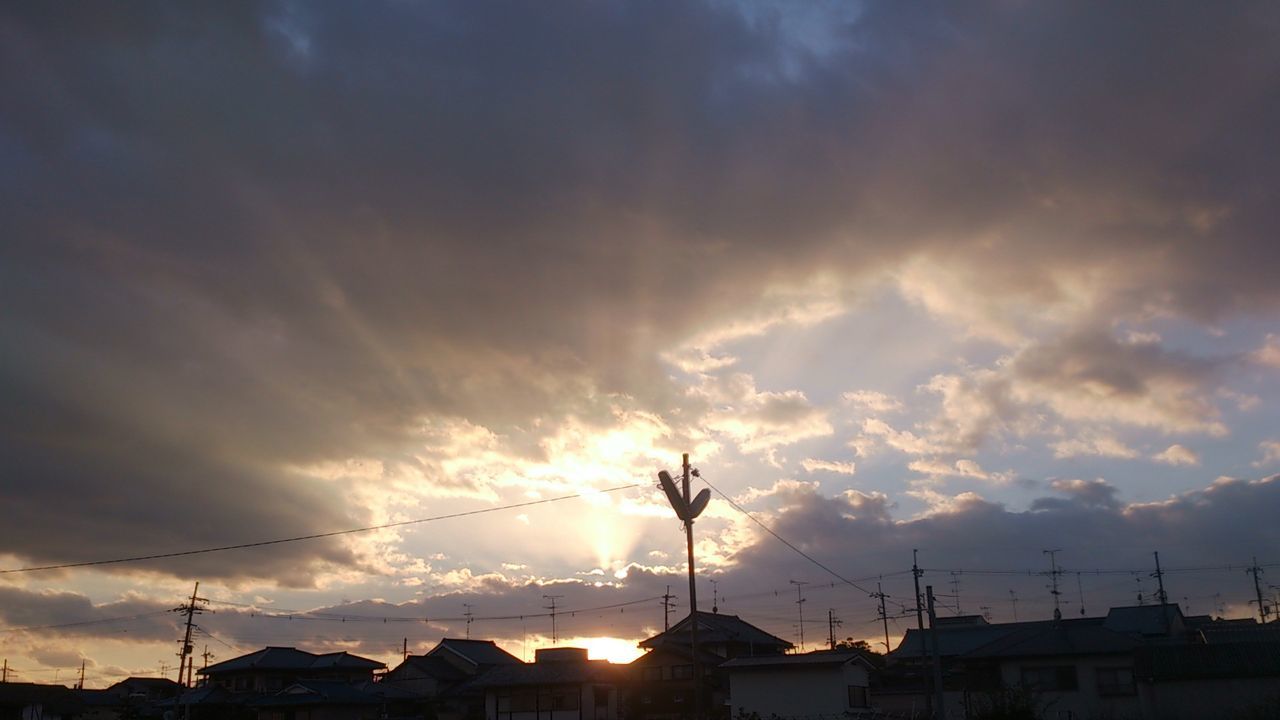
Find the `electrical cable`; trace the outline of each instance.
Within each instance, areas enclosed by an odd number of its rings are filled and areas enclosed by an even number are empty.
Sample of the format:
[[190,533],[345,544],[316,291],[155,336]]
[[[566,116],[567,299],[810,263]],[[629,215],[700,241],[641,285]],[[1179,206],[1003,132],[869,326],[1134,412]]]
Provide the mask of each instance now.
[[638,483],[616,487],[524,502],[496,507],[467,511],[365,527],[253,542],[199,549],[102,560],[76,562],[0,570],[0,574],[9,574],[125,563],[212,553],[240,549],[252,548],[359,533],[477,515],[506,510],[528,507],[640,487]]

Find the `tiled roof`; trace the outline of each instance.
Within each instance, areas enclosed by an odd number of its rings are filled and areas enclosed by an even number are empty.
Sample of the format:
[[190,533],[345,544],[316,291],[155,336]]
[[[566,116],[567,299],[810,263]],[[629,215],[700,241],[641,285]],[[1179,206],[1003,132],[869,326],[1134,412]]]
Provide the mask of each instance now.
[[490,640],[476,640],[452,638],[444,638],[426,655],[431,656],[442,650],[451,651],[477,665],[496,665],[523,664],[523,661],[497,646],[495,642]]
[[255,706],[308,705],[371,705],[380,704],[384,701],[381,696],[374,694],[348,683],[333,681],[302,681],[289,686],[277,694],[255,700],[248,704]]
[[344,652],[319,655],[289,647],[267,647],[262,650],[225,661],[197,670],[198,674],[214,675],[222,673],[249,670],[287,670],[302,671],[311,669],[344,668],[356,670],[372,670],[385,667],[383,663]]
[[1280,642],[1242,642],[1216,645],[1188,644],[1166,645],[1151,645],[1139,648],[1135,654],[1134,673],[1136,677],[1157,682],[1164,681],[1223,678],[1267,677],[1280,678]]
[[1132,633],[1149,636],[1164,635],[1181,630],[1184,625],[1180,608],[1176,604],[1115,607],[1110,609],[1103,623],[1105,628],[1122,633]]
[[[766,632],[735,615],[731,615],[699,611],[697,615],[699,644],[706,643],[739,643],[779,650],[793,647],[792,643]],[[687,616],[667,631],[642,641],[638,644],[642,648],[653,648],[666,643],[689,644],[690,630],[690,616]]]
[[966,658],[980,658],[1070,656],[1130,653],[1140,641],[1131,635],[1115,632],[1095,623],[1076,621],[1059,621],[1039,624],[1035,626],[1021,628],[965,653]]
[[471,677],[451,663],[437,656],[425,655],[410,655],[403,663],[392,670],[389,674],[394,674],[404,667],[412,668],[438,681],[453,682]]

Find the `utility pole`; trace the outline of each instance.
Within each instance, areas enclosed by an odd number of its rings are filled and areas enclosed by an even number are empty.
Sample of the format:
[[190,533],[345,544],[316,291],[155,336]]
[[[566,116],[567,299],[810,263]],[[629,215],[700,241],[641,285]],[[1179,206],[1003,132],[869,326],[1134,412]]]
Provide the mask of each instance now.
[[3,667],[0,671],[0,683],[7,683],[9,671],[7,657],[3,661]]
[[1246,574],[1251,574],[1253,578],[1261,622],[1265,625],[1267,623],[1268,609],[1264,602],[1261,589],[1260,576],[1262,569],[1258,566],[1257,561],[1255,556],[1251,567],[1246,570]]
[[1018,601],[1016,591],[1010,588],[1009,592],[1012,608],[1013,618],[1014,622],[1018,622],[1017,611],[1017,603]]
[[835,632],[835,627],[842,625],[842,621],[834,616],[834,609],[829,609],[828,614],[829,636],[829,645],[831,650],[835,650],[837,642]]
[[208,645],[204,645],[204,650],[202,654],[203,662],[204,660],[203,667],[207,669],[209,662],[214,656],[208,649]]
[[1051,562],[1051,570],[1049,574],[1051,579],[1051,591],[1054,601],[1054,621],[1061,620],[1062,615],[1060,607],[1060,595],[1058,579],[1062,572],[1056,565],[1056,553],[1061,551],[1061,548],[1052,550],[1042,550],[1043,553],[1049,555]]
[[83,658],[80,670],[79,682],[76,689],[82,690],[84,689],[85,677],[85,661]]
[[693,522],[705,508],[710,498],[710,488],[705,488],[694,497],[690,492],[690,475],[698,476],[698,471],[690,467],[688,453],[682,453],[682,482],[678,488],[666,469],[658,472],[659,483],[679,519],[683,521],[687,544],[690,597],[690,638],[694,677],[695,719],[702,720],[703,712],[703,679],[698,642],[698,617],[693,535]]
[[[920,588],[920,578],[923,572],[918,565],[918,549],[913,549],[913,564],[912,569],[916,601],[916,611],[920,641],[920,665],[923,678],[923,669],[925,664],[926,640],[923,618],[922,601],[923,597]],[[932,694],[926,692],[926,715],[932,715]]]
[[664,612],[664,632],[669,631],[669,617],[670,611],[674,604],[672,601],[676,598],[670,592],[670,585],[666,585],[666,593],[662,596],[662,604]]
[[1161,569],[1158,551],[1153,551],[1156,569],[1154,576],[1157,580],[1158,584],[1158,601],[1162,606],[1168,603],[1167,595],[1163,585],[1163,573]]
[[718,580],[712,578],[710,581],[713,587],[713,606],[712,610],[713,614],[718,612]]
[[466,639],[470,639],[470,631],[473,618],[473,614],[472,609],[473,605],[468,603],[463,603],[465,609],[464,616],[466,619],[466,628],[465,635]]
[[956,615],[964,615],[961,609],[960,596],[960,586],[959,573],[953,571],[950,573],[951,577],[951,583],[956,605]]
[[804,652],[805,645],[803,611],[803,604],[805,601],[802,594],[802,587],[808,583],[804,581],[789,580],[789,582],[797,587],[797,600],[799,623],[799,638],[800,652]]
[[193,619],[195,614],[202,614],[204,610],[199,603],[208,603],[207,599],[198,597],[199,582],[197,580],[188,603],[174,609],[174,612],[180,612],[185,614],[185,632],[178,655],[180,659],[178,670],[178,684],[185,688],[190,686],[190,680],[193,675],[193,655],[192,636],[194,623]]
[[930,622],[930,631],[933,638],[933,680],[935,701],[934,718],[941,720],[945,717],[945,700],[940,649],[933,591],[932,586],[927,586],[926,591],[928,611]]
[[885,601],[886,597],[882,590],[882,586],[881,582],[877,582],[877,592],[871,596],[879,600],[879,618],[882,620],[885,639],[884,642],[886,649],[886,653],[890,652],[889,638],[888,619]]
[[558,642],[556,619],[556,612],[557,608],[556,603],[557,599],[563,598],[563,595],[543,595],[543,598],[549,600],[550,604],[544,608],[549,609],[552,623],[553,638],[553,645]]
[[1086,613],[1082,584],[1082,573],[1076,572],[1080,606],[1079,614],[1083,617]]
[[402,662],[406,661],[408,656],[407,637],[403,638],[402,653]]

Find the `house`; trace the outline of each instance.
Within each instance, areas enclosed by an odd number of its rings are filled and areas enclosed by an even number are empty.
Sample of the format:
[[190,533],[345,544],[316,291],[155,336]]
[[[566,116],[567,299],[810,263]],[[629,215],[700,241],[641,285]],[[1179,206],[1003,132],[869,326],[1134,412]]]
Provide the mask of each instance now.
[[414,695],[406,691],[368,681],[352,684],[338,681],[308,680],[295,683],[275,694],[251,701],[249,705],[256,710],[257,720],[377,720],[381,718],[415,716]]
[[1241,633],[1215,643],[1155,644],[1139,648],[1135,654],[1133,671],[1143,717],[1165,720],[1192,720],[1208,717],[1273,717],[1280,704],[1280,639],[1264,630],[1260,634],[1271,634],[1255,640],[1250,634]]
[[732,717],[754,714],[760,717],[819,717],[842,718],[869,712],[869,693],[871,664],[861,652],[824,650],[802,654],[747,657],[739,657],[727,661],[720,666],[727,674],[729,682],[728,703]]
[[525,663],[490,641],[450,638],[445,638],[424,655],[410,655],[400,664],[383,676],[379,684],[407,691],[417,696],[420,709],[442,718],[459,718],[477,716],[483,712],[483,693],[468,686],[469,682],[492,668]]
[[344,682],[350,684],[373,680],[373,671],[385,668],[383,663],[344,652],[315,654],[291,647],[268,647],[261,650],[198,669],[197,674],[204,676],[206,684],[219,686],[232,693],[273,694],[300,680],[323,680]]
[[47,685],[32,683],[5,682],[0,684],[0,720],[68,720],[79,716],[84,708],[74,691],[62,685]]
[[702,706],[709,715],[724,715],[728,689],[728,676],[718,667],[727,660],[742,657],[777,657],[793,647],[791,643],[775,636],[735,616],[700,611],[683,619],[666,631],[640,642],[639,647],[648,651],[629,665],[627,708],[630,716],[647,720],[672,720],[690,715],[697,705],[692,638],[693,621],[697,621],[698,663],[702,671]]
[[624,668],[602,660],[589,660],[585,648],[546,648],[537,650],[534,663],[507,664],[491,668],[469,685],[484,693],[484,717],[488,720],[617,720],[621,716],[619,690],[625,677]]

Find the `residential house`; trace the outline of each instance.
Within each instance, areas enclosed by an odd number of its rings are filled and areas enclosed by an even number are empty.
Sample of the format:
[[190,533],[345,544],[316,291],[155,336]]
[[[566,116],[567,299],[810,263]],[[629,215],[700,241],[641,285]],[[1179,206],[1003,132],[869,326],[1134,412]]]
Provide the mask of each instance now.
[[469,686],[469,682],[493,668],[512,665],[522,665],[522,661],[499,647],[492,641],[445,638],[424,655],[410,655],[400,664],[383,676],[380,684],[409,691],[418,697],[422,712],[444,718],[478,717],[483,711],[483,693]]
[[1143,717],[1165,720],[1193,720],[1211,717],[1265,717],[1274,717],[1280,706],[1280,627],[1271,630],[1269,626],[1255,625],[1251,628],[1237,626],[1224,633],[1210,633],[1211,641],[1206,643],[1156,644],[1141,647],[1136,651],[1133,671]]
[[422,717],[416,711],[415,696],[407,691],[368,681],[353,684],[339,681],[307,680],[294,683],[277,693],[251,701],[249,705],[256,710],[256,720],[375,720],[392,717]]
[[0,720],[71,720],[78,717],[84,711],[84,706],[77,697],[74,691],[62,685],[47,685],[31,683],[0,682]]
[[386,668],[384,663],[343,652],[315,654],[291,647],[268,647],[262,650],[211,665],[197,670],[207,684],[219,686],[232,693],[274,694],[301,680],[318,680],[335,681],[353,684],[363,681],[373,681],[373,671]]
[[727,673],[729,684],[728,703],[732,717],[753,714],[762,718],[773,716],[796,718],[848,718],[869,712],[869,693],[871,664],[861,652],[824,650],[802,654],[746,657],[739,657],[726,661],[719,667]]
[[621,717],[619,691],[625,677],[625,668],[602,660],[589,660],[586,649],[579,648],[546,648],[537,650],[534,663],[508,664],[491,668],[471,683],[472,687],[484,693],[485,720],[617,720]]
[[[714,717],[727,715],[725,703],[728,696],[728,676],[719,666],[732,658],[778,656],[793,648],[792,644],[744,621],[738,616],[700,611],[694,616],[687,616],[666,631],[640,642],[639,646],[648,652],[631,663],[627,705],[630,716],[647,720],[672,720],[693,715],[697,704],[696,691],[700,689],[704,713]],[[692,631],[695,619],[697,623],[698,649],[698,664],[702,672],[702,683],[695,683]]]

